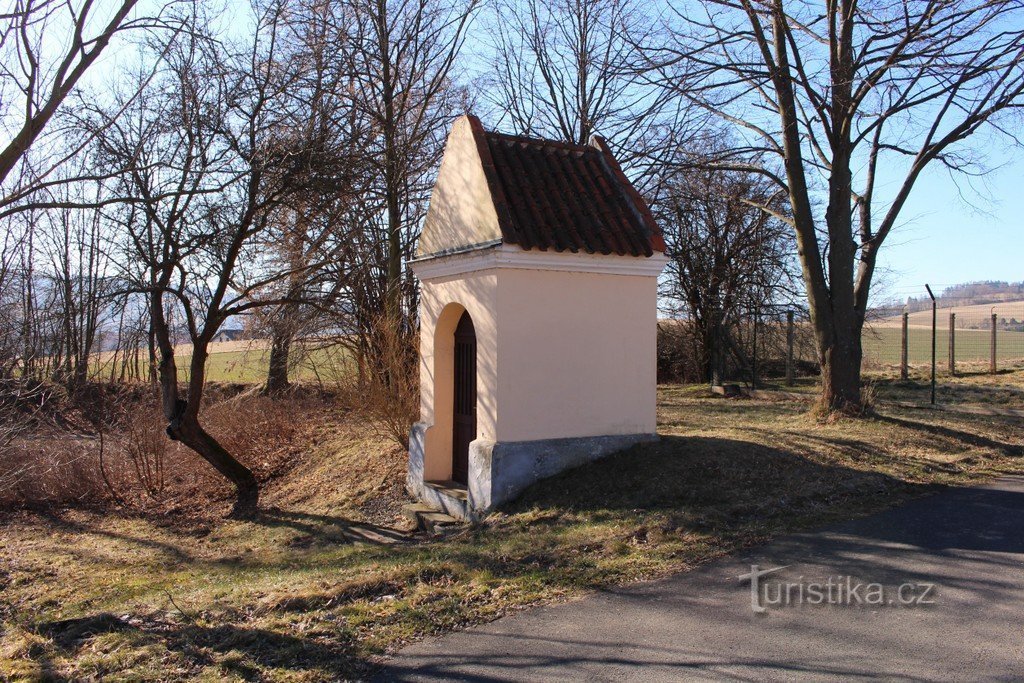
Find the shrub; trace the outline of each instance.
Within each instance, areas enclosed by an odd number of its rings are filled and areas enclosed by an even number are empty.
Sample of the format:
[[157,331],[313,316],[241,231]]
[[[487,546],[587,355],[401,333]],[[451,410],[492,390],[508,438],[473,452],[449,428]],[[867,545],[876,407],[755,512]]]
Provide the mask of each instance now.
[[[205,461],[165,435],[165,421],[155,389],[149,385],[95,385],[73,396],[61,396],[57,404],[35,412],[35,422],[0,443],[0,509],[81,505],[99,506],[114,503],[135,507],[194,505],[197,500],[218,500],[232,495],[230,489]],[[269,400],[243,385],[212,385],[201,416],[210,432],[263,482],[287,468],[304,447],[308,425],[327,412],[323,396],[298,392],[279,400]]]

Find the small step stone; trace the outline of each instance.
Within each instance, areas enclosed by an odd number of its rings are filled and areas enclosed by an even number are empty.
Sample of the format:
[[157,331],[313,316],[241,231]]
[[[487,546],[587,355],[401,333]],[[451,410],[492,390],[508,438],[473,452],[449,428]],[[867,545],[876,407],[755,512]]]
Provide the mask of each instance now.
[[464,502],[468,501],[468,492],[466,486],[453,481],[426,481],[425,485],[443,494]]
[[404,514],[415,522],[418,528],[423,530],[432,535],[440,535],[463,524],[460,520],[421,503],[403,505]]

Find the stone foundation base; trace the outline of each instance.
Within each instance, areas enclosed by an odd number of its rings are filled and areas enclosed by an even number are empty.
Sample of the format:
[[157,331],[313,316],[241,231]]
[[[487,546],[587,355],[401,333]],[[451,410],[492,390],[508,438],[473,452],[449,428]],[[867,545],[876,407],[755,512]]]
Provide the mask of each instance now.
[[[477,439],[470,444],[469,464],[468,499],[463,518],[471,520],[479,518],[502,504],[514,499],[533,483],[633,446],[638,443],[656,441],[657,434],[632,434],[569,438],[514,442],[496,442]],[[412,495],[427,504],[437,505],[437,493],[424,482],[424,447],[426,430],[431,426],[424,423],[417,423],[413,428],[410,437],[409,461],[407,487]]]

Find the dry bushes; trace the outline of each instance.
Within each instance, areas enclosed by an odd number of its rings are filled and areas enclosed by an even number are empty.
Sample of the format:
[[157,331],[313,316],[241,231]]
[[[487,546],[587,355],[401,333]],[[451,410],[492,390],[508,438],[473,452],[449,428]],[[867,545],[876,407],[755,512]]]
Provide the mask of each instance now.
[[272,399],[249,389],[244,394],[220,399],[213,395],[202,415],[204,425],[226,449],[250,468],[261,482],[271,477],[288,465],[306,449],[310,428],[322,421],[330,406],[330,397],[317,393],[310,394],[297,390],[282,398]]
[[[192,452],[167,438],[162,410],[154,390],[147,387],[109,385],[105,388],[92,387],[84,396],[66,398],[61,408],[50,411],[61,418],[39,419],[32,429],[0,445],[0,509],[78,505],[101,506],[115,503],[139,509],[170,509],[231,499],[231,489],[213,469]],[[287,468],[306,450],[311,426],[329,411],[320,395],[294,396],[274,401],[237,386],[212,386],[202,418],[210,432],[255,473],[262,483]]]
[[[659,320],[657,336],[657,371],[659,383],[701,383],[707,380],[706,354],[701,342],[698,328],[691,320]],[[757,323],[757,347],[756,362],[759,378],[784,377],[786,372],[787,334],[785,319],[766,316]],[[753,319],[748,319],[728,326],[722,351],[725,355],[724,368],[724,380],[749,382],[754,357]],[[795,372],[801,376],[811,376],[820,374],[814,348],[813,332],[809,325],[799,324],[795,326],[794,347]]]
[[[161,499],[166,487],[166,470],[167,456],[173,444],[169,441],[161,423],[162,414],[156,405],[156,401],[151,398],[145,406],[141,405],[125,417],[121,433],[120,443],[124,459],[130,466],[130,472],[134,474],[134,480],[141,490],[154,499]],[[101,459],[100,466],[105,468],[105,462]]]
[[99,500],[107,497],[108,493],[97,463],[97,445],[88,439],[68,435],[58,439],[48,436],[34,435],[27,438],[16,439],[0,450],[0,508],[27,507],[44,507],[56,504],[68,504]]
[[[334,346],[336,352],[321,355],[322,377],[333,378],[329,384],[341,405],[364,421],[375,436],[389,440],[406,449],[412,424],[418,419],[420,398],[419,392],[418,335],[396,328],[384,318],[372,323],[372,331],[361,339],[353,338]],[[341,354],[336,351],[343,348],[347,351]],[[372,352],[364,347],[372,346]]]
[[378,335],[379,348],[374,361],[375,365],[372,371],[359,373],[360,381],[349,387],[350,403],[367,418],[379,436],[387,438],[401,445],[403,449],[408,449],[411,428],[419,413],[418,337],[388,328]]
[[698,382],[702,374],[699,343],[696,336],[694,326],[689,320],[665,320],[659,322],[657,330],[657,383]]
[[88,421],[79,410],[72,410],[73,401],[59,385],[8,378],[3,383],[0,393],[0,507],[48,505],[58,502],[76,502],[102,495],[105,488],[101,472],[96,468],[99,440],[87,434]]

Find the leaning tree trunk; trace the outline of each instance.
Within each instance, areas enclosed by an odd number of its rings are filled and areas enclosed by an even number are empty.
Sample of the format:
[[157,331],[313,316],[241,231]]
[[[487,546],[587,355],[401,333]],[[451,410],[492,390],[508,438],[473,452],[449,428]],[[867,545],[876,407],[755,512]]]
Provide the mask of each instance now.
[[172,419],[168,427],[168,434],[173,439],[178,440],[197,453],[213,466],[219,473],[233,483],[236,489],[236,499],[230,515],[233,518],[249,518],[258,510],[259,490],[258,482],[250,470],[235,459],[219,442],[202,427],[195,412],[186,405],[183,412],[177,420]]
[[158,369],[163,411],[168,423],[166,431],[170,439],[179,441],[202,457],[236,487],[236,498],[230,517],[243,518],[252,516],[258,510],[259,488],[258,482],[250,470],[237,460],[211,435],[200,424],[198,415],[205,381],[205,365],[208,355],[208,338],[202,335],[194,339],[187,399],[180,399],[176,365],[168,327],[164,318],[162,297],[159,289],[151,294],[150,311],[154,337],[159,348],[160,359]]
[[235,458],[211,435],[200,424],[198,415],[205,381],[205,364],[208,356],[207,347],[208,340],[202,338],[194,342],[187,401],[175,405],[175,414],[169,420],[168,433],[171,438],[178,440],[201,456],[236,487],[236,499],[230,516],[234,518],[249,518],[258,510],[259,486],[254,474]]

